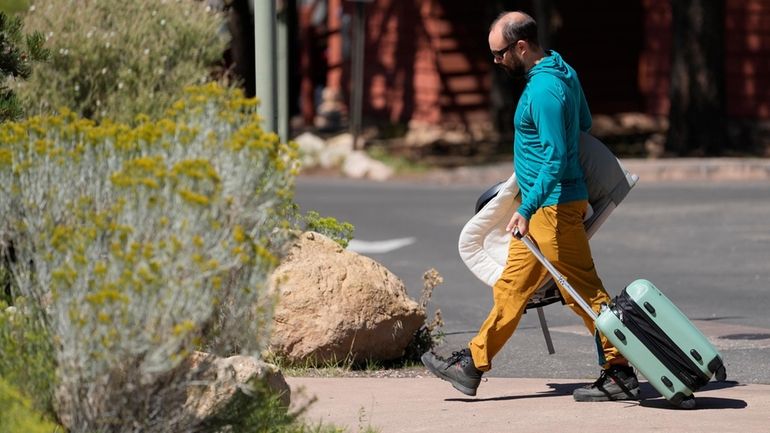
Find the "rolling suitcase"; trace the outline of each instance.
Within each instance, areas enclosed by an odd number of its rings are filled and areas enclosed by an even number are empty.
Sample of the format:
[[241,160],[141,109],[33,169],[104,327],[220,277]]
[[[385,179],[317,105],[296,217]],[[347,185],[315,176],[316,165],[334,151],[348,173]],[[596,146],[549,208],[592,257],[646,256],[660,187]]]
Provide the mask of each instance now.
[[598,316],[575,291],[555,268],[543,255],[528,236],[522,237],[516,233],[517,238],[521,239],[564,289],[568,291],[579,306],[594,319],[595,326],[648,381],[663,397],[676,406],[687,408],[694,408],[693,392],[705,385],[715,375],[717,380],[726,380],[726,371],[720,354],[707,339],[676,306],[651,283],[645,280],[636,280],[626,287],[608,306],[604,306]]

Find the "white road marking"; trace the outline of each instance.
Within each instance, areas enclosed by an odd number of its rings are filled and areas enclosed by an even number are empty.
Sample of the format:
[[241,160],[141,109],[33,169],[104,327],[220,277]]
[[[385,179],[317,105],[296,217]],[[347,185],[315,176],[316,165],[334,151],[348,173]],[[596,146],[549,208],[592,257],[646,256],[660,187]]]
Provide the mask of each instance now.
[[349,242],[347,249],[354,252],[361,253],[370,253],[378,254],[391,252],[412,244],[417,240],[413,237],[408,237],[406,238],[402,238],[379,241],[368,241],[353,239]]

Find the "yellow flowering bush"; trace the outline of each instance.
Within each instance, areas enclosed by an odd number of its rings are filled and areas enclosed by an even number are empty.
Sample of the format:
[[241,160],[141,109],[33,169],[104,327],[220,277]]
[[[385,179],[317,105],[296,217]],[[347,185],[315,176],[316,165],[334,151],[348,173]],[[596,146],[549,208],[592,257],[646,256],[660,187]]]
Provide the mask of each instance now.
[[28,31],[38,31],[46,37],[45,45],[51,52],[50,61],[37,65],[27,82],[19,82],[17,92],[28,114],[47,114],[63,106],[70,108],[81,116],[99,121],[105,118],[129,123],[137,113],[146,113],[154,118],[162,116],[167,108],[178,98],[184,86],[205,83],[211,79],[210,67],[221,60],[227,41],[223,31],[223,14],[207,6],[209,2],[195,0],[32,0],[23,18]]
[[260,127],[254,100],[243,99],[238,92],[212,84],[191,89],[158,121],[140,115],[132,126],[105,120],[98,125],[69,112],[4,124],[0,129],[0,197],[0,238],[13,238],[17,259],[11,268],[20,293],[44,307],[55,346],[58,382],[57,401],[59,415],[76,431],[135,431],[133,426],[112,425],[117,420],[133,419],[142,424],[141,431],[163,431],[164,426],[154,425],[157,405],[185,385],[185,377],[175,377],[181,364],[198,347],[224,356],[237,352],[256,353],[266,341],[273,298],[266,291],[267,274],[278,264],[278,255],[290,235],[289,217],[298,150]]

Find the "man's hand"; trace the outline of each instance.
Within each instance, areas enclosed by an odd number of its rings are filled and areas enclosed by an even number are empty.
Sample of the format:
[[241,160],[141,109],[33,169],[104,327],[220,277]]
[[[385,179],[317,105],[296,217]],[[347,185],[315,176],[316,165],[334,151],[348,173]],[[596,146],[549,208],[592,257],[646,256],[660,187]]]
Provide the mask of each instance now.
[[506,231],[513,233],[514,228],[518,228],[519,233],[524,236],[528,233],[529,221],[516,211],[506,227]]

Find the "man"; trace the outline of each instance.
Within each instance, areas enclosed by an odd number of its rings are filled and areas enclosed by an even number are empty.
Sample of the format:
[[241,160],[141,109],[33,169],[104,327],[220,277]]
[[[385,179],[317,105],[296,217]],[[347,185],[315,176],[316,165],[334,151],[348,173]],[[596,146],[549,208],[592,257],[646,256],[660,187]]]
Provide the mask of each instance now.
[[[506,230],[513,232],[515,228],[523,235],[530,234],[545,255],[597,313],[610,299],[595,269],[583,223],[588,195],[579,160],[578,145],[580,132],[590,129],[591,117],[583,91],[575,71],[555,51],[544,51],[538,44],[536,23],[530,16],[521,12],[508,12],[499,16],[491,26],[488,40],[495,62],[512,74],[526,78],[526,86],[519,100],[514,118],[514,166],[522,198],[520,206],[510,219]],[[469,343],[469,347],[456,352],[448,359],[443,359],[430,352],[423,354],[422,361],[429,370],[467,395],[475,395],[483,373],[491,369],[491,361],[514,332],[530,298],[548,272],[522,242],[512,237],[504,271],[493,287],[494,306],[477,334]],[[579,315],[596,338],[602,372],[598,380],[591,385],[576,390],[573,395],[576,401],[602,401],[638,398],[639,390],[637,378],[628,363],[606,339],[596,333],[591,319],[566,292],[562,291],[566,303]]]

